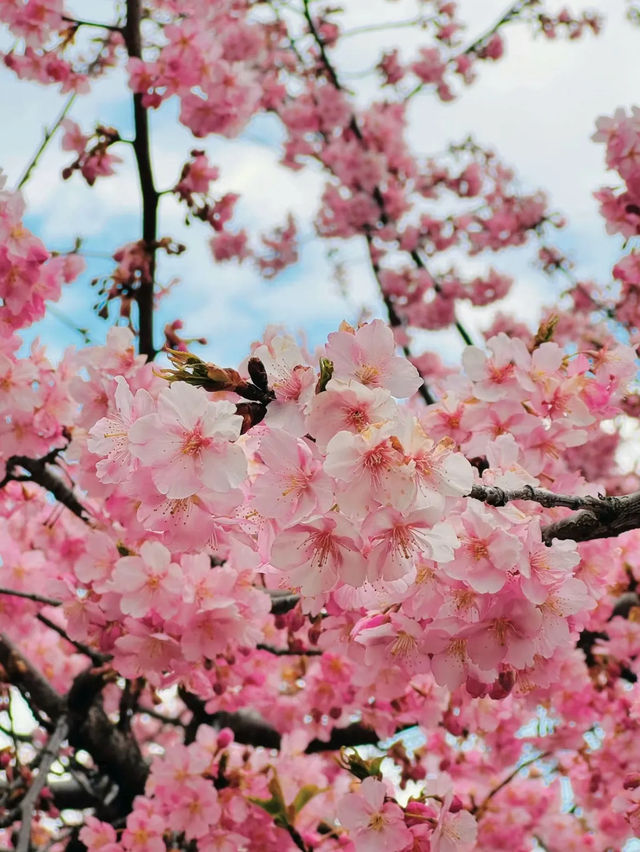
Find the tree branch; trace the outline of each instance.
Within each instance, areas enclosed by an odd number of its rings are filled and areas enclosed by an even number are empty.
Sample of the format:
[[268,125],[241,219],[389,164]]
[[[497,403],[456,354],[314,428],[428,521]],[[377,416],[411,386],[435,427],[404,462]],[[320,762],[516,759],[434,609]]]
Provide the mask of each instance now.
[[[88,512],[75,496],[72,489],[53,471],[55,467],[55,459],[60,452],[60,448],[56,448],[40,459],[34,459],[24,456],[11,456],[6,463],[6,474],[0,482],[1,489],[10,481],[21,481],[34,482],[47,490],[61,503],[88,525],[90,521],[90,517]],[[27,471],[30,476],[23,476],[15,473],[15,468],[21,468]]]
[[[303,0],[303,12],[310,32],[318,48],[323,66],[330,81],[337,90],[343,91],[344,89],[332,64],[327,54],[325,42],[315,26],[309,7],[309,0]],[[368,226],[364,233],[367,243],[371,265],[387,311],[390,325],[394,327],[401,327],[403,323],[390,297],[385,293],[380,280],[380,270],[375,255],[371,230]],[[389,222],[385,207],[384,197],[379,187],[375,186],[372,192],[372,196],[380,211],[380,221],[383,225]],[[355,114],[352,114],[349,126],[356,138],[365,146],[362,132],[358,124]],[[472,341],[466,330],[456,318],[454,324],[466,345],[472,345]],[[423,385],[419,388],[419,392],[427,404],[435,402],[423,378]],[[421,269],[426,269],[425,264],[416,249],[409,253],[415,264]],[[403,349],[406,358],[412,358],[409,346],[404,344]],[[439,292],[439,287],[436,283],[435,290]]]
[[[516,19],[526,8],[535,4],[539,0],[517,0],[517,2],[513,3],[492,26],[479,36],[460,52],[449,58],[447,65],[453,65],[458,57],[475,53],[485,46],[492,36],[496,34],[501,27]],[[420,81],[405,97],[406,101],[410,100],[424,88],[426,84]]]
[[[375,256],[373,244],[373,239],[371,233],[367,232],[365,236],[366,238],[371,267],[387,311],[389,322],[392,328],[402,327],[402,321],[396,310],[392,300],[384,291],[380,278],[380,268]],[[435,400],[430,391],[422,375],[422,384],[418,390],[426,404],[433,404]],[[409,346],[405,344],[402,347],[404,355],[407,359],[411,359],[412,355]]]
[[511,782],[518,774],[522,770],[542,759],[549,756],[549,752],[543,752],[529,759],[520,764],[501,782],[491,790],[480,804],[472,809],[472,813],[477,817],[481,816],[490,801],[497,793]]
[[73,639],[67,633],[62,627],[49,619],[41,613],[37,613],[36,617],[39,621],[49,628],[53,630],[64,639],[71,644],[81,653],[89,657],[94,665],[99,666],[112,659],[112,655],[108,654],[102,654],[95,651],[83,643]]
[[599,497],[587,496],[561,495],[547,490],[526,485],[518,489],[506,490],[496,486],[478,485],[472,487],[471,491],[468,496],[496,507],[503,506],[507,503],[516,500],[521,500],[537,502],[545,508],[564,507],[574,510],[585,509],[602,516],[609,516],[618,511],[620,498],[603,496]]
[[131,732],[121,730],[111,722],[102,705],[101,691],[108,681],[113,680],[114,672],[104,667],[100,669],[89,669],[76,677],[67,698],[69,713],[70,733],[69,740],[72,746],[83,749],[90,753],[97,767],[118,786],[118,793],[113,805],[120,815],[129,813],[134,797],[143,793],[148,775],[149,768],[141,752],[137,741]]
[[[152,361],[156,353],[153,342],[154,283],[155,278],[158,204],[159,196],[154,184],[150,153],[148,112],[142,101],[143,97],[142,93],[133,93],[135,136],[132,143],[137,163],[142,202],[142,236],[149,259],[149,280],[143,280],[135,294],[138,307],[139,325],[139,351]],[[129,57],[142,58],[141,17],[141,0],[126,0],[127,20],[123,30],[125,42]]]
[[17,185],[16,190],[22,189],[29,179],[33,170],[36,166],[40,157],[43,153],[45,149],[66,116],[76,97],[75,91],[66,100],[61,111],[58,116],[50,127],[44,129],[44,135],[40,145],[26,167]]
[[286,592],[282,593],[275,590],[267,590],[267,592],[271,598],[271,613],[275,615],[284,614],[295,608],[300,599],[299,595]]
[[625,532],[640,528],[640,491],[618,497],[602,497],[600,503],[595,503],[584,510],[550,524],[542,529],[542,537],[545,544],[550,544],[554,538],[564,540],[570,539],[580,542],[604,538],[615,537]]
[[56,721],[63,713],[65,709],[65,702],[63,697],[56,691],[50,685],[40,672],[27,660],[20,654],[10,639],[3,634],[0,634],[0,664],[4,669],[6,676],[3,680],[17,687],[31,705],[47,714],[52,721]]
[[6,674],[1,680],[17,687],[26,699],[33,712],[43,711],[54,724],[64,715],[68,720],[68,737],[70,746],[88,751],[96,765],[119,789],[112,805],[119,816],[128,813],[135,795],[143,794],[149,770],[134,736],[129,731],[121,731],[111,722],[102,705],[101,692],[107,682],[114,679],[114,672],[108,668],[90,669],[77,675],[67,696],[61,696],[17,649],[9,638],[0,633],[0,662]]
[[81,27],[81,26],[104,29],[115,32],[122,32],[122,28],[116,24],[109,24],[91,21],[77,18],[66,15],[62,15],[62,20],[71,24],[76,27]]
[[68,725],[66,716],[62,715],[58,719],[54,730],[42,752],[37,776],[24,797],[20,805],[21,826],[18,835],[16,847],[16,852],[29,852],[30,846],[33,813],[38,797],[46,783],[48,774],[52,764],[57,758],[60,747],[68,733]]
[[63,601],[32,593],[0,587],[0,595],[4,595],[13,596],[26,599],[31,601],[45,604],[51,606],[61,606]]
[[289,648],[280,648],[264,643],[259,643],[256,647],[258,650],[262,650],[276,656],[320,656],[324,653],[321,649],[307,648],[297,649]]
[[[218,730],[226,727],[231,729],[237,742],[255,747],[262,747],[272,749],[279,749],[281,745],[281,734],[259,714],[250,710],[241,710],[234,712],[220,711],[208,714],[205,710],[205,702],[185,689],[179,689],[179,695],[193,716],[187,727],[185,742],[194,741],[199,725],[207,724]],[[311,740],[304,752],[310,754],[325,751],[336,751],[345,746],[354,746],[380,743],[380,737],[373,729],[358,723],[353,723],[343,728],[334,728],[327,740],[315,739]]]
[[640,528],[640,491],[620,496],[577,496],[556,494],[544,489],[525,486],[519,489],[507,490],[494,486],[477,485],[472,487],[468,496],[494,506],[502,506],[513,500],[521,500],[534,501],[547,508],[562,507],[573,509],[575,513],[543,527],[541,532],[544,543],[550,545],[553,539],[583,541],[613,537],[628,531]]

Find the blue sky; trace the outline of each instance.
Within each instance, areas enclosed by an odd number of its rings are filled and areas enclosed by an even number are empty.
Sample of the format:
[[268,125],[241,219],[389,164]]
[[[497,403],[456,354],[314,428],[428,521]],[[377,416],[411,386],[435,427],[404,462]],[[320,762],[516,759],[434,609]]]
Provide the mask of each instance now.
[[[319,170],[292,172],[279,166],[281,132],[273,118],[256,118],[239,138],[194,140],[176,121],[177,105],[174,98],[152,115],[153,155],[158,187],[172,186],[190,147],[203,147],[221,171],[218,190],[238,192],[237,222],[255,233],[283,222],[289,209],[296,215],[303,238],[299,262],[273,281],[262,281],[253,267],[213,263],[207,244],[207,230],[199,224],[184,228],[183,212],[170,196],[162,200],[159,231],[189,245],[187,254],[159,265],[161,280],[179,276],[182,282],[162,303],[157,325],[181,316],[188,335],[209,337],[203,354],[219,363],[236,364],[268,323],[284,324],[294,332],[303,331],[312,346],[319,343],[344,319],[356,322],[363,306],[371,314],[383,315],[361,241],[336,243],[348,275],[348,291],[342,293],[325,258],[326,244],[314,237],[312,222],[323,183]],[[550,43],[514,25],[507,32],[507,57],[499,63],[482,65],[477,82],[452,103],[445,105],[429,94],[414,99],[410,114],[409,140],[413,149],[421,154],[436,152],[473,131],[479,141],[497,151],[505,163],[515,167],[524,190],[547,189],[552,207],[566,215],[570,224],[556,239],[576,262],[578,273],[604,281],[619,249],[619,241],[606,237],[591,192],[608,180],[603,164],[604,148],[589,141],[596,117],[633,104],[638,89],[629,71],[640,44],[640,31],[624,21],[624,0],[610,0],[606,30],[598,39],[588,36],[576,43]],[[26,188],[29,226],[53,249],[67,249],[79,234],[89,255],[87,272],[66,291],[58,309],[72,322],[89,329],[96,342],[104,338],[107,325],[90,314],[96,296],[88,281],[112,267],[108,258],[116,247],[139,236],[137,182],[128,145],[116,151],[124,160],[115,177],[99,179],[91,190],[75,175],[65,183],[58,176],[71,155],[60,151],[59,138],[51,144]],[[3,68],[0,79],[7,112],[14,116],[10,132],[0,136],[0,164],[14,184],[41,137],[41,128],[55,117],[63,100],[53,90],[20,81]],[[511,251],[467,261],[471,273],[491,265],[517,276],[517,285],[500,308],[531,316],[544,303],[553,302],[565,282],[553,284],[528,265],[533,253]],[[401,30],[350,38],[336,54],[336,63],[363,101],[375,94],[373,78],[350,78],[348,74],[372,67],[381,50],[399,44],[406,56],[425,39],[423,33]],[[86,130],[99,121],[117,126],[124,135],[131,132],[131,108],[121,72],[114,72],[74,105],[70,115]],[[460,0],[461,16],[469,21],[469,38],[489,26],[503,12],[504,0]],[[27,337],[40,336],[56,357],[69,342],[81,346],[83,340],[53,315],[29,331]],[[368,1],[366,22],[412,17],[415,0]],[[427,342],[449,361],[459,357],[460,345],[452,331],[430,334]],[[462,305],[459,313],[475,337],[489,324],[493,308],[480,311]],[[76,4],[85,18],[109,20],[110,0],[87,0]],[[352,26],[363,22],[361,0],[349,0],[344,4]],[[588,7],[576,0],[574,8]]]

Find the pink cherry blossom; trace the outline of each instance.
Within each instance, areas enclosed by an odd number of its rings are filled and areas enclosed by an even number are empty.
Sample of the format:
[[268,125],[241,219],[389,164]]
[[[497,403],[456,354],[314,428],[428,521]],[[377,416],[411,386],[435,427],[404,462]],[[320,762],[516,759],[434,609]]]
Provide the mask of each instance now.
[[139,556],[125,556],[118,560],[112,575],[113,586],[123,593],[120,606],[124,614],[139,617],[145,615],[152,609],[165,616],[172,614],[177,607],[183,581],[182,574],[178,565],[172,562],[169,550],[158,542],[146,541],[141,547]]
[[331,589],[339,579],[356,587],[363,582],[366,572],[366,564],[361,552],[361,541],[356,529],[345,517],[335,514],[321,518],[314,518],[303,524],[297,524],[284,530],[275,538],[271,550],[270,562],[290,579],[292,585],[300,587],[302,594],[311,596]]
[[412,841],[412,835],[405,825],[401,808],[396,804],[389,801],[385,802],[386,790],[385,784],[371,777],[364,779],[357,793],[348,793],[339,801],[337,811],[341,824],[348,829],[357,852],[399,852],[407,847]]
[[143,464],[152,466],[152,478],[159,491],[171,500],[189,497],[203,487],[223,492],[240,484],[246,474],[246,461],[242,448],[232,443],[240,436],[241,418],[237,415],[233,404],[224,400],[210,401],[203,390],[184,384],[175,384],[158,396],[158,413],[145,415],[136,420],[129,432],[131,451]]
[[420,387],[421,381],[415,368],[399,356],[395,355],[395,345],[392,333],[379,319],[356,330],[345,330],[330,334],[325,354],[334,364],[334,378],[347,381],[353,379],[370,388],[386,388],[395,396],[399,398],[409,397]]

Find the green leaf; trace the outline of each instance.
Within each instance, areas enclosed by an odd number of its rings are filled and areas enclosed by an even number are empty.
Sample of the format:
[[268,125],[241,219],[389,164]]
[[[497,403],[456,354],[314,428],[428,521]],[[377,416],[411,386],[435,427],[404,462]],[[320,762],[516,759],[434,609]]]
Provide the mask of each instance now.
[[278,824],[284,827],[288,824],[288,818],[287,809],[277,775],[275,769],[268,785],[268,789],[272,796],[270,799],[262,799],[255,797],[248,797],[249,801],[259,806],[273,817]]
[[315,389],[316,394],[323,392],[325,389],[327,384],[332,377],[334,369],[334,365],[332,361],[324,357],[320,359],[320,375],[317,383]]
[[298,792],[291,805],[294,814],[298,814],[307,803],[318,794],[324,792],[325,788],[320,788],[315,785],[304,785]]
[[267,799],[262,799],[255,797],[249,796],[247,800],[258,806],[274,817],[279,817],[286,820],[286,813],[283,813],[281,809],[281,805],[275,798]]
[[342,747],[340,754],[339,764],[361,781],[368,777],[381,778],[381,765],[386,756],[385,754],[378,757],[366,760],[361,757],[353,747]]

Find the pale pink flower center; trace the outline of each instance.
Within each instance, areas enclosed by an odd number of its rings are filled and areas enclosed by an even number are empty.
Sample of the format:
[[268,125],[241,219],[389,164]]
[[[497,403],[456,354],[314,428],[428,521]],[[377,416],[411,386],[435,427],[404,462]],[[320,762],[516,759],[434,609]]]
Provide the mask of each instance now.
[[384,442],[373,448],[364,454],[362,462],[365,469],[374,480],[379,481],[383,472],[391,467],[393,449],[388,442]]
[[399,631],[397,636],[391,647],[391,655],[405,657],[416,651],[417,647],[417,642],[415,638],[404,631]]
[[421,584],[432,580],[436,575],[436,573],[432,567],[425,564],[421,564],[417,571],[415,580],[416,584]]
[[371,816],[368,826],[371,830],[378,831],[382,831],[386,824],[383,813],[377,812]]
[[368,365],[364,364],[356,372],[356,376],[361,383],[366,386],[368,385],[377,383],[380,372],[378,368],[372,365]]
[[287,486],[281,495],[285,497],[294,492],[300,493],[307,490],[309,483],[309,477],[303,471],[299,471],[288,475],[286,479]]
[[297,372],[292,371],[285,374],[273,383],[273,389],[276,391],[279,398],[284,400],[293,401],[297,400],[302,389],[302,382]]
[[456,609],[464,611],[470,608],[475,603],[475,595],[471,590],[463,589],[455,590],[452,596],[455,602]]
[[484,541],[477,539],[473,539],[469,542],[468,549],[470,554],[478,561],[488,557],[488,549],[486,544]]
[[416,543],[413,535],[410,529],[405,526],[396,526],[393,530],[391,536],[392,545],[394,550],[400,551],[405,559],[409,559],[416,547]]
[[492,382],[499,384],[511,377],[514,371],[514,363],[509,363],[500,367],[494,364],[490,364],[489,371],[490,377]]
[[451,641],[448,648],[448,653],[452,656],[461,661],[464,661],[466,657],[466,640],[457,638]]
[[360,408],[356,408],[349,410],[345,418],[347,423],[360,432],[368,425],[369,421],[366,410]]
[[503,618],[498,618],[493,621],[491,628],[495,634],[498,641],[501,645],[505,644],[507,636],[510,631],[511,625],[507,619]]
[[545,571],[549,570],[549,564],[545,557],[545,554],[539,551],[530,554],[530,564],[533,569],[537,571]]
[[199,424],[190,432],[185,433],[181,452],[185,455],[198,455],[202,450],[207,448],[212,443],[210,439],[202,435],[201,428]]
[[330,532],[319,531],[311,534],[308,541],[313,549],[312,563],[315,562],[320,569],[325,565],[329,558],[336,558],[337,554],[337,548]]

